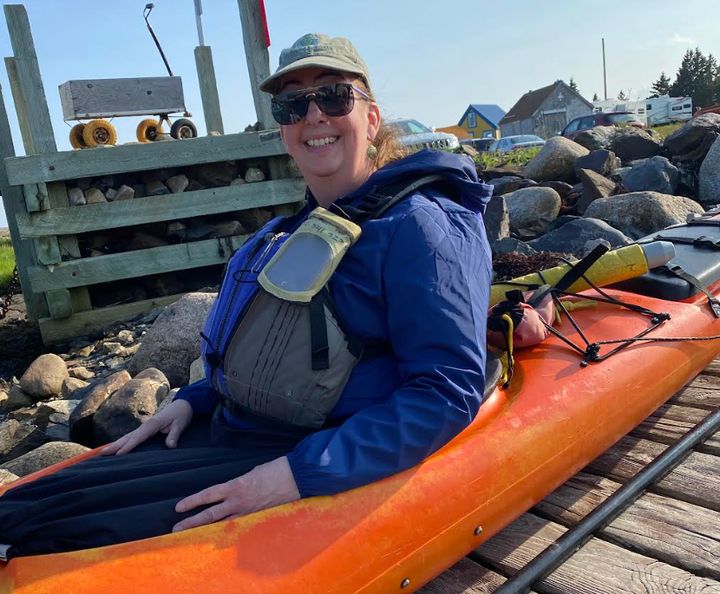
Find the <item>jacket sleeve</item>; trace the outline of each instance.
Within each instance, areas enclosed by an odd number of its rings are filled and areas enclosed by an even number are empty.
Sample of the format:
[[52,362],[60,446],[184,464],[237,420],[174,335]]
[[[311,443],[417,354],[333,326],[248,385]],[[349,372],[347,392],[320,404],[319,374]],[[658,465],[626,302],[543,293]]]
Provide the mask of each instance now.
[[346,420],[341,426],[311,434],[287,456],[301,496],[332,494],[360,486],[401,471],[418,463],[448,442],[472,421],[481,403],[484,385],[485,333],[491,267],[489,250],[481,217],[468,211],[452,211],[452,219],[438,208],[428,205],[409,212],[396,228],[389,245],[383,272],[386,298],[388,333],[398,365],[401,384],[386,402],[363,409]]
[[209,379],[206,378],[183,387],[179,389],[173,400],[185,400],[191,405],[194,415],[208,414],[212,412],[219,401],[219,396],[213,387]]

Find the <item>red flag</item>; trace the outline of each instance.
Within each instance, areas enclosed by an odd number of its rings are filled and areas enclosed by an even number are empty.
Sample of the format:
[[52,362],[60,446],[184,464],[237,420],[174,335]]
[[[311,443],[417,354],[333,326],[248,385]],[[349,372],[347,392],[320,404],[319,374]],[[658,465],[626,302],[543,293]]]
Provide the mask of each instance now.
[[266,47],[269,47],[271,43],[270,40],[269,31],[267,21],[266,11],[265,9],[264,0],[259,0],[260,15],[262,20],[263,28],[264,39]]

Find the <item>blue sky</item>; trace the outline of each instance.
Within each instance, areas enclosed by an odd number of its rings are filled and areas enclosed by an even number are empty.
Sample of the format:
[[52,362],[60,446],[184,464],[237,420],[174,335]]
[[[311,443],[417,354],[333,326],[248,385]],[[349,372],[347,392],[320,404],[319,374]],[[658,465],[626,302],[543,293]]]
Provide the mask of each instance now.
[[[369,64],[374,90],[386,117],[412,116],[432,126],[455,125],[469,103],[496,103],[506,110],[526,91],[573,76],[585,98],[603,94],[601,38],[605,38],[608,69],[608,94],[613,97],[622,89],[632,97],[644,97],[663,69],[672,78],[687,47],[696,47],[720,57],[719,14],[716,0],[655,1],[525,0],[486,1],[456,0],[265,0],[272,44],[269,52],[273,70],[281,50],[305,32],[315,31],[349,37]],[[57,86],[69,79],[165,76],[164,66],[141,18],[145,0],[26,0],[58,148],[67,151],[69,126],[62,120]],[[203,0],[205,42],[212,47],[226,133],[238,131],[256,120],[248,79],[236,0]],[[202,134],[204,129],[193,51],[198,42],[192,0],[156,0],[151,20],[174,72],[183,78],[186,102]],[[4,68],[0,68],[0,82],[13,129],[17,153],[23,152]],[[138,117],[115,119],[121,142],[133,140]],[[0,24],[0,47],[3,56],[12,56],[6,24]],[[4,213],[0,211],[0,226],[6,226]]]

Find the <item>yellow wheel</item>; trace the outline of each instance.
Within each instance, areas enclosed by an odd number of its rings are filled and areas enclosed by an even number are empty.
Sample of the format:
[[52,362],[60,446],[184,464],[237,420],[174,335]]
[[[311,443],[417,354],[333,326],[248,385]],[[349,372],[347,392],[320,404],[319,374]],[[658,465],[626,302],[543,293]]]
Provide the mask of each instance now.
[[83,132],[85,128],[85,124],[79,123],[72,127],[69,134],[69,138],[72,148],[77,149],[88,148],[83,137]]
[[162,126],[160,121],[153,119],[145,119],[139,123],[136,129],[136,136],[138,141],[142,143],[156,141],[161,133],[162,135]]
[[82,135],[85,142],[88,147],[95,147],[103,145],[114,145],[117,141],[117,133],[113,125],[107,121],[102,119],[91,120],[91,121],[85,125]]

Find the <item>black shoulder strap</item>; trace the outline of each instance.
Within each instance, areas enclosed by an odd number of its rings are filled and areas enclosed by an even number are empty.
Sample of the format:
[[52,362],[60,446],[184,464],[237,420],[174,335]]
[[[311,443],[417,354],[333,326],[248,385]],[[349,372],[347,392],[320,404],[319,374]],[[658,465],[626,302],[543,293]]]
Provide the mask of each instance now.
[[406,197],[422,187],[444,181],[446,177],[440,174],[432,174],[410,181],[406,179],[383,187],[376,187],[366,194],[356,207],[342,207],[351,220],[357,224],[361,225],[368,220],[379,218],[393,206]]

